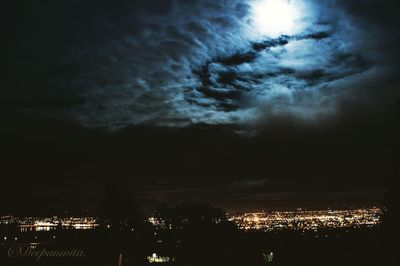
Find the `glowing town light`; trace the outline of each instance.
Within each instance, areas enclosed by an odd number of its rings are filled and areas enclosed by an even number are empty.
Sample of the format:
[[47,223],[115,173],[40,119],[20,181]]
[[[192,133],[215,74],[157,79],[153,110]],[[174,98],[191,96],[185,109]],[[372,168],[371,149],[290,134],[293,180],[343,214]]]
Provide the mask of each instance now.
[[265,253],[263,253],[264,261],[267,263],[269,263],[273,261],[273,257],[274,255],[272,251]]
[[148,256],[147,258],[149,263],[165,263],[170,261],[170,258],[169,257],[165,257],[159,256],[155,253],[153,253],[152,256]]
[[256,29],[260,34],[265,35],[271,37],[276,37],[280,35],[287,34],[287,35],[294,34],[297,30],[299,26],[297,22],[301,18],[300,6],[296,5],[293,0],[255,0],[252,4],[252,16],[253,24]]

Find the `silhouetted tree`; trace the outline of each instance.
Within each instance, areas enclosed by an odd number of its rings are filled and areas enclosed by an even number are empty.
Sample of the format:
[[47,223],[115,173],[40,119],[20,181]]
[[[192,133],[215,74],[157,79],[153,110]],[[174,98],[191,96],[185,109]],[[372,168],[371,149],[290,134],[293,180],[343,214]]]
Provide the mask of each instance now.
[[141,262],[144,261],[146,253],[145,246],[143,241],[146,237],[146,224],[144,220],[143,215],[136,203],[132,192],[125,186],[123,186],[114,181],[110,181],[107,185],[104,194],[101,199],[98,209],[98,215],[103,241],[107,248],[107,252],[113,251],[113,260],[116,262],[121,253],[124,258],[129,257],[133,260]]
[[115,229],[130,229],[141,226],[143,222],[143,216],[140,210],[136,204],[135,200],[132,193],[125,187],[121,185],[114,181],[110,181],[107,185],[103,196],[100,203],[98,211],[99,217],[99,221],[102,226],[109,226]]
[[164,207],[158,210],[156,214],[161,221],[164,221],[166,230],[168,230],[176,248],[172,251],[178,262],[188,265],[215,265],[227,263],[231,257],[229,254],[235,242],[235,238],[238,232],[235,224],[228,221],[225,211],[221,209],[206,204],[198,203],[183,203],[168,209]]

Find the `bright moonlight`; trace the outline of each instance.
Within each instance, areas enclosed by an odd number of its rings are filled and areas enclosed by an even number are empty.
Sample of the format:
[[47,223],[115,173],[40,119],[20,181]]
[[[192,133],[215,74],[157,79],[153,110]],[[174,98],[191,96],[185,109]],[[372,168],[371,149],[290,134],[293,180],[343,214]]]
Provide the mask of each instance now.
[[264,36],[272,37],[276,37],[283,34],[287,34],[288,35],[293,34],[299,31],[299,21],[302,14],[300,6],[297,2],[289,0],[255,0],[252,5],[252,18],[255,29],[258,33]]

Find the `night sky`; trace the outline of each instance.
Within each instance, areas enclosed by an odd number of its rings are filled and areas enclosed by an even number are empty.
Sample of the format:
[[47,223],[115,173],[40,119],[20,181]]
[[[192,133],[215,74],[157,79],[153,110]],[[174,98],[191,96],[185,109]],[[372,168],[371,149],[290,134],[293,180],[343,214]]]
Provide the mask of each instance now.
[[383,179],[390,174],[390,159],[398,140],[396,134],[396,100],[400,93],[399,63],[400,55],[400,19],[397,1],[357,0],[318,1],[314,0],[76,0],[41,1],[18,0],[4,2],[1,9],[3,30],[0,98],[1,138],[1,212],[38,212],[45,206],[50,211],[91,209],[108,180],[116,180],[133,191],[145,208],[159,201],[171,203],[186,200],[211,202],[230,211],[256,209],[295,208],[319,208],[378,204],[381,197]]

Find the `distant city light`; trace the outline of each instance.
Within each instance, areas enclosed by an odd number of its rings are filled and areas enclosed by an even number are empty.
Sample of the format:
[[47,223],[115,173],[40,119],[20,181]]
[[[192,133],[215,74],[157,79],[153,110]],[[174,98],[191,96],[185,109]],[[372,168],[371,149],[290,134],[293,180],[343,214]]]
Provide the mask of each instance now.
[[[362,226],[367,227],[373,227],[379,224],[382,213],[381,209],[376,206],[371,208],[366,208],[342,210],[326,210],[310,211],[298,209],[294,211],[282,211],[262,212],[246,213],[227,216],[230,221],[235,223],[240,229],[247,230],[278,231],[283,230],[299,230],[304,231],[309,230],[316,231],[323,228],[357,228]],[[74,217],[62,218],[58,217],[42,218],[31,217],[19,218],[11,216],[2,216],[0,219],[0,224],[6,225],[11,224],[15,224],[19,227],[21,232],[38,231],[48,231],[57,229],[59,227],[70,229],[93,229],[99,226],[95,217]],[[159,218],[149,217],[148,220],[157,229],[172,229],[171,225]],[[106,228],[112,228],[108,224]],[[157,235],[156,231],[153,235]],[[4,236],[4,240],[8,239]]]
[[296,211],[274,212],[245,213],[243,214],[230,216],[229,220],[237,224],[239,228],[246,230],[258,230],[271,231],[287,229],[294,230],[316,230],[320,228],[341,228],[365,226],[370,227],[374,226],[380,223],[381,209],[375,207],[373,208],[365,209],[343,210],[331,210],[309,211],[298,210]]
[[48,231],[53,230],[59,227],[65,228],[78,229],[93,229],[99,226],[94,217],[73,217],[61,218],[56,216],[44,218],[30,217],[19,218],[11,216],[2,216],[0,219],[0,223],[5,225],[10,224],[15,224],[19,227],[21,232],[36,231]]

